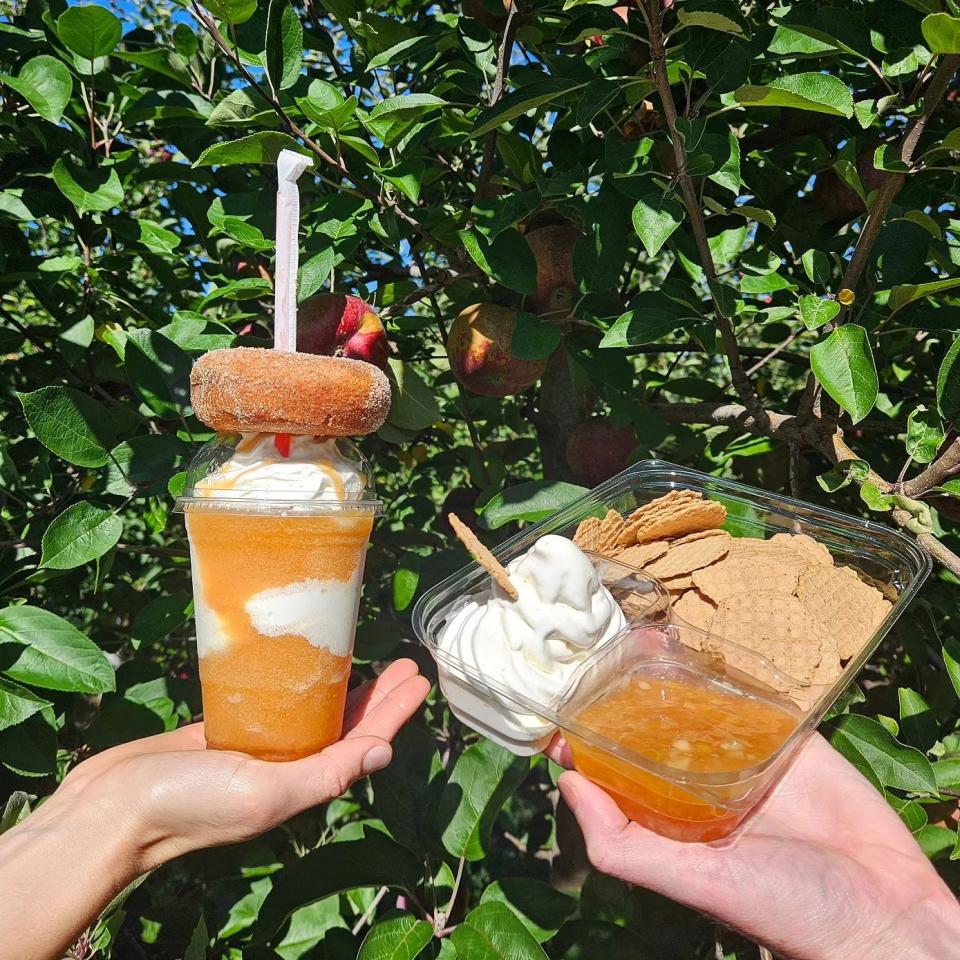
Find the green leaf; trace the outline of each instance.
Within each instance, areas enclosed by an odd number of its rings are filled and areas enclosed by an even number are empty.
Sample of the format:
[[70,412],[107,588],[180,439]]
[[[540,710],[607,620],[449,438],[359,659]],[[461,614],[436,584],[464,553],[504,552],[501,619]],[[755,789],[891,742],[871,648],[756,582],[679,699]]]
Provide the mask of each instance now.
[[274,164],[282,149],[289,149],[301,153],[305,152],[296,140],[288,135],[278,131],[262,131],[231,141],[216,143],[205,149],[193,164],[194,168],[208,166],[226,166],[244,164]]
[[448,105],[443,99],[429,94],[409,94],[402,96],[395,96],[376,104],[364,121],[367,127],[386,145],[396,144],[413,129],[428,114]]
[[390,765],[371,776],[377,812],[396,840],[421,857],[438,846],[439,830],[437,820],[437,809],[446,778],[443,764],[433,735],[422,727],[409,724],[399,732],[393,743],[394,756]]
[[930,763],[924,755],[915,749],[900,743],[876,720],[855,714],[847,714],[837,719],[830,740],[839,752],[870,779],[884,786],[916,793],[936,795],[938,791],[935,776]]
[[909,415],[907,425],[906,450],[915,462],[922,464],[930,463],[936,456],[945,439],[945,435],[939,415],[924,405],[918,405]]
[[484,890],[480,901],[481,905],[491,902],[501,902],[510,909],[539,943],[550,940],[576,910],[576,901],[570,896],[556,889],[546,882],[529,877],[514,877],[495,881]]
[[111,450],[106,479],[106,493],[123,497],[157,495],[173,472],[182,446],[177,438],[169,434],[152,434],[135,437],[118,445]]
[[257,926],[258,932],[265,938],[274,933],[295,910],[336,893],[356,888],[385,886],[411,891],[416,889],[422,870],[421,860],[381,832],[367,827],[361,839],[339,841],[323,845],[294,861],[274,876],[273,887],[262,905]]
[[127,340],[124,358],[124,364],[130,385],[141,399],[159,416],[177,416],[189,406],[189,377],[192,364],[190,356],[166,336],[157,331],[140,328],[127,330]]
[[876,401],[879,388],[878,377],[866,330],[857,324],[847,324],[836,329],[824,340],[813,346],[810,352],[811,368],[826,391],[842,408],[849,412],[854,423],[859,422],[870,412]]
[[181,239],[179,235],[155,223],[141,219],[137,221],[139,229],[139,239],[141,244],[153,253],[163,256],[168,256],[179,246]]
[[135,647],[154,644],[164,639],[190,619],[192,608],[192,599],[189,593],[183,591],[169,595],[156,597],[139,610],[134,618],[130,628],[131,641]]
[[121,21],[109,10],[100,5],[71,6],[59,16],[56,22],[57,35],[66,47],[72,52],[89,61],[109,55],[115,48],[121,39],[122,31]]
[[299,16],[288,0],[269,0],[266,35],[266,70],[269,80],[275,91],[286,89],[294,85],[300,77],[303,53],[303,26]]
[[923,298],[953,289],[960,285],[960,277],[919,284],[910,284],[893,287],[888,300],[888,306],[892,312],[898,311],[911,303]]
[[273,113],[252,87],[242,87],[230,91],[225,97],[217,102],[208,116],[206,121],[208,126],[247,125],[260,114]]
[[516,319],[510,350],[511,354],[518,359],[527,360],[540,360],[548,358],[558,347],[562,338],[560,329],[557,324],[528,313],[518,313]]
[[415,595],[420,579],[420,569],[419,556],[415,554],[411,555],[407,554],[400,562],[393,575],[392,588],[393,607],[397,612],[401,612],[409,606]]
[[41,566],[51,569],[71,569],[98,558],[115,546],[123,532],[123,523],[114,511],[97,507],[84,501],[73,504],[51,522],[45,531],[42,540]]
[[[347,930],[347,925],[340,913],[340,897],[333,896],[298,909],[292,914],[287,932],[273,950],[284,960],[299,960],[317,955],[314,948],[324,942],[329,934],[338,929]],[[325,954],[330,944],[329,939],[322,948]],[[351,950],[356,945],[350,939]]]
[[891,495],[883,493],[873,482],[864,482],[860,487],[860,495],[863,502],[872,510],[880,512],[889,512],[894,505],[894,499]]
[[478,138],[543,105],[581,88],[587,85],[556,77],[550,77],[532,81],[506,95],[497,104],[482,111],[476,121],[470,137]]
[[739,142],[736,136],[731,132],[725,141],[720,137],[704,137],[704,146],[713,158],[718,168],[708,175],[708,179],[732,192],[735,196],[739,194],[742,185]]
[[680,203],[659,193],[650,193],[640,199],[634,208],[632,215],[633,225],[649,257],[655,256],[684,219],[684,210]]
[[949,54],[960,53],[960,18],[946,13],[934,13],[922,19],[921,26],[923,36],[930,51],[935,54]]
[[19,724],[40,711],[53,705],[50,702],[39,697],[28,689],[10,681],[0,678],[0,731]]
[[865,482],[870,473],[870,467],[866,461],[856,459],[841,461],[829,470],[817,477],[818,484],[827,492],[832,493],[844,488],[852,481]]
[[801,260],[805,273],[810,281],[820,286],[825,286],[829,285],[831,274],[830,261],[826,254],[819,250],[809,249],[802,255]]
[[882,144],[874,151],[873,165],[875,169],[889,172],[902,173],[909,173],[909,167],[900,157],[900,147],[896,144]]
[[898,692],[900,715],[900,727],[905,739],[923,752],[931,747],[937,739],[938,725],[927,702],[920,694],[908,687],[899,687]]
[[42,118],[56,124],[61,120],[65,108],[70,101],[73,88],[72,77],[66,66],[57,58],[46,55],[39,55],[26,62],[16,77],[0,73],[0,82],[18,92]]
[[210,938],[205,919],[201,911],[201,913],[192,933],[184,953],[184,960],[208,960],[208,949]]
[[97,401],[71,388],[60,386],[49,386],[27,393],[18,394],[27,421],[39,441],[58,456],[78,466],[102,467],[108,460],[108,452],[115,440],[114,421],[109,411]]
[[677,9],[677,20],[685,27],[697,27],[742,36],[743,28],[736,18],[707,10],[688,10],[682,6]]
[[656,342],[678,328],[703,319],[692,307],[659,291],[646,291],[635,296],[631,302],[631,308],[619,317],[606,333],[600,343],[601,348],[620,348]]
[[337,255],[334,246],[331,244],[301,265],[299,271],[297,297],[298,303],[302,303],[321,289],[329,280],[337,259]]
[[434,392],[417,374],[412,365],[396,358],[389,358],[387,374],[390,380],[393,398],[388,420],[392,425],[405,430],[417,431],[425,429],[440,419],[440,412]]
[[937,405],[942,416],[949,421],[955,420],[960,413],[960,366],[957,361],[960,356],[960,339],[956,339],[948,350],[941,365],[938,375],[936,389]]
[[464,922],[457,926],[451,936],[459,960],[546,960],[547,955],[517,916],[504,903],[488,902],[477,907],[468,914]]
[[370,119],[376,119],[385,115],[401,111],[414,111],[420,114],[426,113],[447,106],[447,102],[443,99],[430,94],[418,93],[392,97],[377,103],[369,113]]
[[492,243],[488,243],[480,234],[472,230],[459,231],[459,237],[466,251],[478,266],[489,276],[511,289],[524,294],[534,294],[537,289],[537,266],[535,256],[523,236],[516,229],[508,229],[500,233]]
[[947,672],[956,695],[960,700],[960,641],[950,638],[942,645],[942,651]]
[[241,24],[251,19],[258,7],[258,0],[204,0],[203,6],[207,8],[214,17],[229,24]]
[[503,805],[524,779],[529,769],[529,758],[515,756],[504,748],[488,740],[484,739],[467,748],[458,759],[441,797],[438,818],[443,827],[441,836],[444,847],[453,856],[472,861],[483,859],[493,824]]
[[11,642],[22,645],[24,649],[14,663],[5,669],[5,673],[15,680],[48,689],[93,694],[113,691],[116,687],[114,670],[101,650],[73,625],[50,611],[26,605],[6,607],[0,611],[0,644]]
[[409,914],[405,914],[380,921],[373,926],[364,939],[357,955],[357,960],[414,960],[432,940],[434,934],[432,925]]
[[821,298],[814,295],[805,295],[799,298],[799,307],[802,321],[808,330],[816,330],[835,318],[840,311],[840,304],[834,300]]
[[487,529],[497,529],[508,523],[521,520],[535,522],[549,516],[586,493],[588,488],[560,481],[530,481],[509,487],[493,496],[484,506],[481,515],[481,525]]
[[74,206],[81,216],[89,212],[104,212],[119,206],[123,201],[125,195],[115,168],[98,168],[94,170],[84,169],[61,157],[55,163],[52,170],[53,179],[62,193]]
[[849,118],[853,116],[853,100],[850,90],[837,77],[819,73],[800,73],[779,78],[764,86],[744,85],[735,91],[734,99],[746,107],[785,107],[822,113]]
[[[328,101],[323,97],[314,96],[297,99],[297,104],[308,118],[313,122],[328,129],[338,130],[346,126],[355,116],[358,105],[357,96],[352,96],[344,101],[337,91],[339,99],[336,103],[329,106],[324,106]],[[377,162],[375,151],[371,162]],[[312,90],[319,81],[315,81],[311,86]]]

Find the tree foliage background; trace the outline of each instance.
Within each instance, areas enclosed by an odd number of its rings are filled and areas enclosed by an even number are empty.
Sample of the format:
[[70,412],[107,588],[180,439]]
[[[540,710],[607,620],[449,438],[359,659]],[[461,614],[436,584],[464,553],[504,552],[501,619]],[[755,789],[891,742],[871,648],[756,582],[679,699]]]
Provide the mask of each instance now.
[[[429,664],[413,643],[407,614],[417,593],[462,561],[442,516],[449,507],[476,518],[490,544],[576,495],[594,470],[615,471],[626,430],[632,460],[654,455],[903,526],[937,559],[937,572],[824,729],[892,803],[956,889],[960,650],[954,638],[960,514],[960,365],[960,219],[958,215],[960,8],[951,0],[776,4],[694,0],[621,6],[554,0],[415,3],[410,0],[167,0],[79,6],[31,0],[4,4],[0,24],[0,266],[3,437],[0,441],[0,795],[8,828],[90,752],[174,726],[199,712],[184,528],[171,509],[185,461],[207,434],[190,413],[187,379],[192,358],[211,347],[269,342],[275,154],[284,146],[310,154],[315,169],[301,181],[303,223],[300,300],[324,290],[359,293],[382,312],[393,347],[394,412],[380,435],[363,440],[389,508],[372,545],[356,652],[359,676],[401,653]],[[667,902],[586,871],[547,762],[517,760],[463,729],[436,696],[398,742],[396,763],[345,797],[250,844],[189,857],[158,871],[113,907],[75,948],[75,957],[498,957],[756,957],[756,948]],[[470,394],[451,375],[444,344],[458,311],[480,301],[518,311],[506,352],[544,369],[538,385],[500,400]],[[567,243],[537,254],[529,235],[558,224]],[[566,455],[576,431],[591,456]]]

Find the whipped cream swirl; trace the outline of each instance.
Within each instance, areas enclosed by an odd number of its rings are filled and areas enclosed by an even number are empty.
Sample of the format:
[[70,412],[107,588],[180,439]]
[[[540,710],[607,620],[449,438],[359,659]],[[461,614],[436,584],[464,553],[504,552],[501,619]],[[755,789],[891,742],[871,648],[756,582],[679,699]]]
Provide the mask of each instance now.
[[[479,675],[539,703],[547,704],[565,687],[586,657],[615,637],[626,625],[625,615],[606,587],[601,583],[589,558],[568,538],[548,534],[537,541],[524,555],[510,562],[507,571],[520,596],[513,602],[498,587],[472,598],[447,622],[438,639],[439,646]],[[522,727],[538,727],[544,722],[534,715],[513,711],[513,720]]]
[[289,456],[283,457],[276,448],[273,434],[244,434],[231,458],[197,484],[197,495],[214,498],[312,501],[316,500],[335,501],[360,499],[363,494],[367,480],[358,466],[345,457],[338,447],[336,439],[292,435]]

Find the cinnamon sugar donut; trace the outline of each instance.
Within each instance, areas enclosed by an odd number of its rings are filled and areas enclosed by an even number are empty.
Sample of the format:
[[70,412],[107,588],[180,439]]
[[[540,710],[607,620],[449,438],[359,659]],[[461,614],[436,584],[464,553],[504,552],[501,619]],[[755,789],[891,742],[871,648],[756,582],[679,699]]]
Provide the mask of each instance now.
[[367,362],[347,358],[285,352],[262,348],[239,347],[208,352],[196,361],[191,374],[191,397],[194,413],[207,426],[219,432],[268,433],[331,436],[355,436],[375,432],[384,422],[389,411],[391,399],[390,383],[382,371]]

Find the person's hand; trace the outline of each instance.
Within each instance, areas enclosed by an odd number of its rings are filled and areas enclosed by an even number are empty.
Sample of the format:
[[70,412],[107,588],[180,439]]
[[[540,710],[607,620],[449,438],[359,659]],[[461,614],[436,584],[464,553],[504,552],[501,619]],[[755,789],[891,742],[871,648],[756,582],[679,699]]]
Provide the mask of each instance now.
[[[960,949],[960,907],[902,822],[880,794],[818,734],[802,746],[780,783],[730,839],[701,844],[683,843],[664,838],[627,819],[611,797],[578,773],[566,772],[559,778],[560,791],[579,822],[594,868],[648,888],[719,919],[779,953],[806,960],[876,960],[957,956]],[[548,750],[553,759],[570,767],[570,750],[560,737]]]
[[376,680],[355,689],[348,696],[343,739],[317,754],[291,762],[265,762],[231,751],[206,750],[202,722],[164,734],[128,743],[103,752],[75,767],[48,803],[95,806],[105,816],[125,826],[140,861],[133,868],[138,873],[190,850],[238,841],[258,835],[307,808],[333,799],[362,777],[386,766],[392,758],[391,739],[422,703],[431,687],[411,659],[396,660]]

